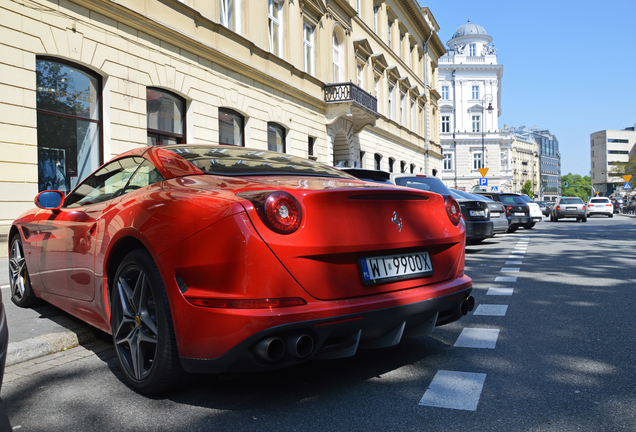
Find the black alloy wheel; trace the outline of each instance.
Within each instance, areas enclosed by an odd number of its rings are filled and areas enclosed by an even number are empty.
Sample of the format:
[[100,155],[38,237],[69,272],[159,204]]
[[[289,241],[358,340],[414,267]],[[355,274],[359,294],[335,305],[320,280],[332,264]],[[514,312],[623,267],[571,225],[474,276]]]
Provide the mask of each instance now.
[[37,298],[32,290],[21,238],[19,234],[15,234],[12,238],[11,243],[9,261],[10,286],[11,292],[11,299],[13,303],[20,307],[26,308],[34,306],[37,302]]
[[167,390],[175,385],[183,374],[177,351],[169,304],[159,272],[150,254],[144,250],[136,250],[129,253],[120,264],[111,288],[111,324],[113,340],[120,365],[129,384],[140,393],[153,394]]

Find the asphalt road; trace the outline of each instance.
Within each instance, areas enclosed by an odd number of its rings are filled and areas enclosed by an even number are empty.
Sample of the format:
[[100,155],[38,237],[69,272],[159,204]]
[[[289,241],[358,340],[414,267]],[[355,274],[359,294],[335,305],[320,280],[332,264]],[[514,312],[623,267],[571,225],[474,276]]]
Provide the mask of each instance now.
[[397,347],[361,353],[347,360],[311,361],[296,368],[222,381],[207,375],[191,376],[178,391],[152,399],[136,394],[125,385],[114,354],[107,342],[99,342],[27,363],[10,366],[8,374],[23,371],[25,376],[7,381],[2,386],[2,416],[18,431],[138,431],[142,430],[165,431],[342,431],[636,431],[636,337],[632,328],[634,317],[633,293],[636,288],[636,218],[589,218],[587,223],[542,221],[534,229],[496,237],[482,244],[468,247],[465,272],[472,277],[478,308],[458,322],[436,329],[432,336],[404,340]]

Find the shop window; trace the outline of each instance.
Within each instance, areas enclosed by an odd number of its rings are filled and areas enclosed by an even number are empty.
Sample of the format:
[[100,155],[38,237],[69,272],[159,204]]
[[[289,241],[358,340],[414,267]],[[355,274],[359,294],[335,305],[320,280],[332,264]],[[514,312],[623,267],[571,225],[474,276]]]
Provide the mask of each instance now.
[[102,150],[101,89],[101,77],[85,68],[53,58],[40,57],[36,58],[36,98],[37,120],[38,170],[38,190],[59,190],[66,193],[73,189],[77,184],[100,166]]
[[244,137],[244,118],[241,114],[229,109],[219,108],[219,144],[226,145],[245,146]]
[[281,126],[275,123],[270,122],[268,125],[268,150],[273,151],[284,153],[286,152],[286,147],[285,143],[286,133],[285,129]]
[[185,143],[185,100],[178,96],[165,90],[154,88],[147,88],[147,141],[149,146],[179,144]]

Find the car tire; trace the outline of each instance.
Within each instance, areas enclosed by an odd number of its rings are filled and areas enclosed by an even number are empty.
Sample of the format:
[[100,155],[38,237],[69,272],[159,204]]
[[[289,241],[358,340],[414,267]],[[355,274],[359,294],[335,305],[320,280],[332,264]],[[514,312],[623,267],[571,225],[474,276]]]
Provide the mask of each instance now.
[[155,394],[168,390],[178,383],[184,374],[178,355],[175,335],[168,300],[160,274],[151,256],[146,250],[140,249],[129,252],[119,266],[112,284],[110,296],[111,304],[111,326],[114,345],[121,368],[128,383],[135,391],[146,394]]
[[15,234],[12,238],[9,253],[9,270],[11,299],[14,304],[23,308],[28,308],[36,305],[38,299],[33,292],[28,271],[20,234]]
[[580,220],[583,222],[587,222],[587,217],[584,217]]
[[609,216],[608,214],[609,218],[613,218],[613,214],[609,214]]
[[507,233],[513,233],[517,231],[518,227],[515,226],[515,227],[510,226],[507,231]]

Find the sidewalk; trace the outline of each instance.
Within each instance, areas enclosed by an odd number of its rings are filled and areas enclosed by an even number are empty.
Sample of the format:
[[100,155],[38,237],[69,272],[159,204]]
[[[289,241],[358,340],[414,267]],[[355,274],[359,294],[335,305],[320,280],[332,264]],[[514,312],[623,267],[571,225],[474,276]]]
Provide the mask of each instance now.
[[33,308],[20,308],[12,303],[9,282],[8,257],[0,258],[0,285],[2,293],[2,299],[5,309],[9,334],[9,342],[6,365],[8,366],[67,349],[95,341],[97,330],[55,307],[44,302],[40,305]]

